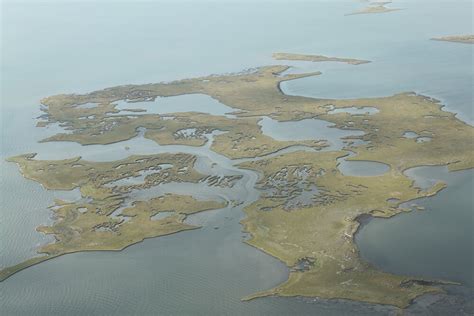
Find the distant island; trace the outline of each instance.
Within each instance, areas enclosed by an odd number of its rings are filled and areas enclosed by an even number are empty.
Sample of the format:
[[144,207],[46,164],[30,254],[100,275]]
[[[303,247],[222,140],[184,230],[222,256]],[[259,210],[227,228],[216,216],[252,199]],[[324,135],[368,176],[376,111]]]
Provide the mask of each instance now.
[[348,58],[329,57],[321,55],[298,54],[292,53],[274,53],[273,58],[277,60],[290,60],[299,61],[322,62],[341,62],[354,65],[357,65],[369,63],[371,61]]
[[402,9],[396,8],[388,8],[384,5],[392,3],[389,1],[385,2],[372,2],[368,4],[368,6],[360,10],[347,14],[346,15],[370,14],[383,13],[387,13],[389,12],[401,10]]
[[432,40],[439,41],[443,41],[454,42],[470,44],[474,44],[474,35],[472,34],[468,34],[470,35],[460,35],[448,36],[432,38]]

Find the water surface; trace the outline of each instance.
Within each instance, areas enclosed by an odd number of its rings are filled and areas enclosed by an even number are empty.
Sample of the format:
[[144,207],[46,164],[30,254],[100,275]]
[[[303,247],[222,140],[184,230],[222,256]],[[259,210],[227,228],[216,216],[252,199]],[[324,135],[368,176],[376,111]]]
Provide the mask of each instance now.
[[386,164],[378,162],[372,161],[356,161],[340,159],[337,167],[342,174],[348,176],[354,176],[369,177],[382,175],[386,173],[390,170],[390,166]]
[[[179,112],[197,112],[215,115],[224,115],[231,118],[236,117],[228,113],[236,111],[235,109],[223,104],[207,95],[201,94],[189,94],[185,95],[166,97],[157,97],[154,101],[138,102],[128,102],[123,100],[115,102],[117,110],[118,109],[122,111],[118,115],[125,113],[132,113],[135,115],[142,113],[151,114],[167,114]],[[131,109],[146,110],[143,112],[136,112],[126,111],[126,109]]]
[[[473,217],[473,184],[474,174],[472,170],[466,171],[448,172],[446,167],[418,167],[410,170],[407,174],[415,180],[415,185],[423,189],[427,189],[439,181],[446,182],[449,186],[434,197],[417,199],[401,205],[410,208],[411,212],[398,215],[389,219],[374,219],[360,230],[356,239],[362,256],[382,269],[395,273],[423,276],[429,278],[437,278],[456,281],[470,287],[473,285],[473,268],[474,264],[472,252],[474,248],[474,234],[472,229]],[[417,210],[416,206],[420,206],[422,210]]]
[[276,140],[282,141],[315,140],[325,140],[329,142],[329,147],[325,148],[325,150],[340,150],[345,144],[343,138],[354,136],[359,136],[364,135],[364,132],[359,130],[344,130],[335,127],[335,124],[319,119],[305,119],[298,121],[277,121],[265,116],[259,122],[263,134],[271,137]]

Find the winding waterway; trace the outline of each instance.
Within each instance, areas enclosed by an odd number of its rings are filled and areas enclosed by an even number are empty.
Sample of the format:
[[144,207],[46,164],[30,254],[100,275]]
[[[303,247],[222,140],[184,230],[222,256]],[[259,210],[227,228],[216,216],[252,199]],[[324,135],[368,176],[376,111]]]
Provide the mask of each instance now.
[[[317,97],[345,98],[379,96],[412,90],[436,97],[466,122],[472,122],[472,48],[466,45],[428,41],[432,36],[472,32],[471,1],[459,1],[456,6],[449,1],[396,1],[404,10],[390,14],[344,17],[361,6],[355,0],[306,3],[170,3],[117,3],[7,2],[2,8],[2,24],[9,25],[2,33],[2,118],[0,164],[0,266],[12,265],[34,255],[38,246],[52,240],[34,230],[39,225],[52,222],[50,206],[55,198],[74,200],[80,198],[77,191],[63,192],[45,190],[37,183],[23,178],[14,164],[5,162],[8,156],[38,151],[38,159],[59,159],[77,156],[96,161],[120,160],[131,154],[147,154],[165,152],[186,152],[198,155],[197,170],[209,174],[237,174],[243,176],[230,191],[200,185],[197,196],[245,202],[230,204],[227,208],[192,215],[186,221],[204,228],[147,240],[119,252],[91,252],[66,255],[27,269],[0,283],[0,309],[7,315],[62,315],[225,314],[232,310],[237,314],[308,315],[378,315],[393,312],[393,308],[345,301],[292,298],[267,298],[241,303],[241,297],[278,285],[287,278],[288,270],[281,262],[243,243],[246,237],[241,231],[242,208],[257,198],[260,192],[254,188],[259,174],[234,166],[239,163],[209,150],[210,141],[203,147],[161,146],[140,136],[117,144],[84,146],[66,142],[42,143],[38,141],[61,130],[58,126],[35,128],[35,118],[40,115],[39,100],[48,95],[67,92],[81,93],[119,84],[167,81],[217,73],[225,73],[276,62],[269,57],[278,50],[320,54],[373,60],[370,64],[356,66],[332,63],[286,63],[294,66],[289,72],[323,71],[323,75],[282,83],[284,93]],[[433,170],[415,171],[419,183],[442,180],[449,184],[438,196],[414,202],[426,208],[389,219],[375,219],[360,229],[356,239],[362,256],[378,267],[391,272],[455,280],[467,285],[467,290],[451,289],[452,296],[433,304],[430,297],[420,298],[406,313],[456,313],[472,289],[472,170],[440,175]],[[165,114],[176,108],[228,115],[230,109],[203,95],[188,95],[139,104],[119,104],[123,109],[150,105],[169,104]],[[158,188],[150,194],[191,190],[185,184]],[[309,148],[295,146],[271,155]],[[324,136],[306,128],[310,138]],[[337,141],[343,135],[328,134]]]

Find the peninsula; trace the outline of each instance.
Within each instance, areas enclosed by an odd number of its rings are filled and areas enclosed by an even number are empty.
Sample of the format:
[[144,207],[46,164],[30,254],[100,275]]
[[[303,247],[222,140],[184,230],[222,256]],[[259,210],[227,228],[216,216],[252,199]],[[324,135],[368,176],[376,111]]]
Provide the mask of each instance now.
[[340,62],[354,65],[358,65],[368,63],[371,61],[348,58],[329,57],[321,55],[293,54],[295,53],[274,53],[273,58],[277,60],[290,60],[299,61],[322,62]]

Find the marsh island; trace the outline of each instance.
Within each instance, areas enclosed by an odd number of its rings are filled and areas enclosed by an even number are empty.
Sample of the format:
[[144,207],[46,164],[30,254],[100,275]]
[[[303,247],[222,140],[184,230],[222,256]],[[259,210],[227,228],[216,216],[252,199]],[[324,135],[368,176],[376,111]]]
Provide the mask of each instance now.
[[474,35],[470,34],[471,35],[458,35],[439,37],[434,38],[431,40],[442,41],[454,42],[470,44],[474,44]]
[[[67,141],[86,145],[107,145],[141,136],[162,146],[173,145],[200,148],[207,145],[210,150],[231,160],[237,168],[255,173],[258,197],[243,206],[246,217],[242,222],[243,228],[251,236],[245,242],[281,260],[291,271],[288,280],[272,289],[251,295],[245,300],[270,295],[337,298],[406,307],[418,296],[443,290],[441,286],[450,280],[428,280],[412,276],[395,275],[378,270],[360,258],[354,240],[361,216],[390,217],[409,210],[400,207],[404,202],[436,194],[446,186],[439,182],[427,189],[418,188],[404,173],[406,169],[424,165],[447,165],[450,171],[473,168],[472,144],[473,128],[442,109],[442,104],[437,100],[411,92],[406,92],[386,97],[354,99],[325,99],[286,95],[280,88],[281,82],[322,74],[318,72],[286,75],[287,65],[261,67],[233,74],[217,75],[151,84],[117,86],[85,94],[66,94],[47,97],[41,101],[44,114],[38,123],[39,128],[56,123],[65,131],[47,138],[42,142]],[[67,253],[92,250],[119,250],[145,239],[197,228],[185,222],[187,216],[193,213],[226,207],[230,201],[200,200],[188,195],[164,194],[137,201],[132,193],[172,183],[201,183],[226,189],[242,179],[237,175],[210,176],[199,171],[196,156],[185,153],[164,153],[153,155],[134,155],[122,160],[106,162],[87,161],[79,157],[63,160],[38,160],[33,153],[12,157],[8,160],[17,163],[24,176],[52,190],[80,190],[81,198],[75,202],[58,200],[52,208],[57,218],[53,225],[38,227],[39,231],[56,236],[56,242],[39,249],[41,255],[0,272],[2,280],[31,265]],[[155,99],[202,93],[235,110],[223,115],[198,112],[155,114],[140,110],[129,111],[117,109],[117,101],[161,106]],[[265,134],[261,125],[264,119],[282,123],[321,120],[333,124],[331,128],[358,133],[343,138],[343,146],[335,147],[325,138],[285,140]],[[387,166],[387,172],[371,176],[345,176],[338,167],[342,158],[348,161],[378,162]],[[276,59],[339,61],[355,64],[365,62],[349,59],[277,55]],[[140,177],[142,181],[123,184],[121,180]],[[415,133],[417,137],[406,137],[408,132]]]
[[273,58],[277,60],[287,60],[300,61],[323,62],[340,62],[355,65],[370,63],[370,61],[350,58],[328,57],[329,56],[317,55],[300,54],[290,53],[274,53]]
[[401,10],[397,8],[390,8],[385,5],[390,4],[391,4],[391,1],[383,1],[379,2],[371,2],[364,8],[351,13],[345,15],[350,15],[369,14],[373,14],[386,13]]

